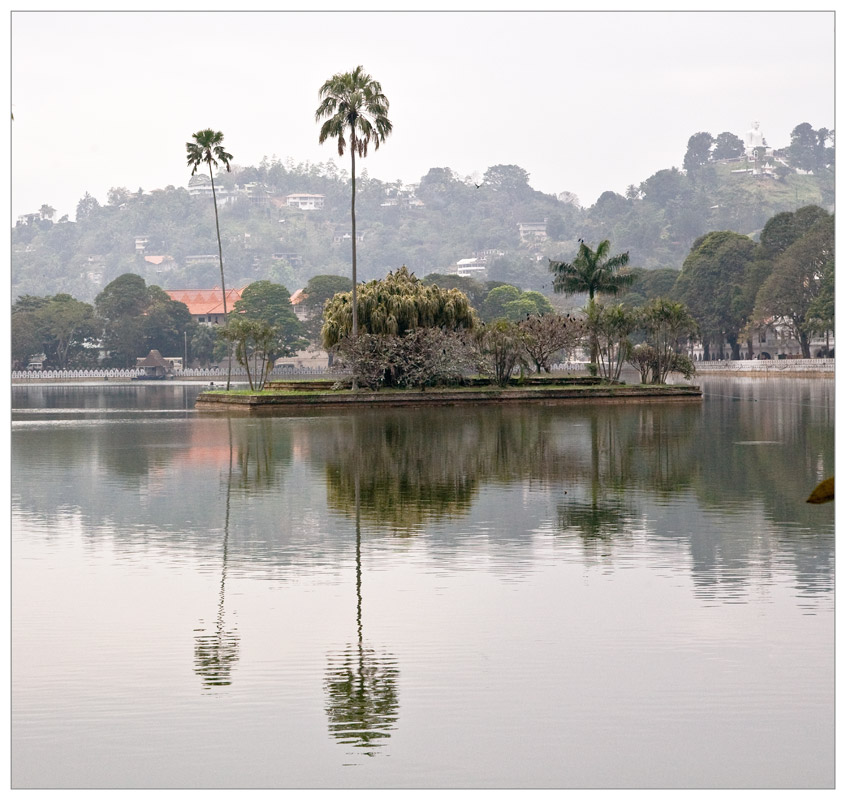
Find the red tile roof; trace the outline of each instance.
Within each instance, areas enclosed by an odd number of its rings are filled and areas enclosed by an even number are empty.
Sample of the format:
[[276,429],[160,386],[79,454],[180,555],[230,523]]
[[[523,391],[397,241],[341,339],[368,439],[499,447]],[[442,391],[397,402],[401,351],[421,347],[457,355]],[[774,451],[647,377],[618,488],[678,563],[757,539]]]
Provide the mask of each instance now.
[[[207,290],[166,290],[171,299],[185,304],[192,316],[215,314],[223,314],[223,299],[220,287]],[[227,307],[227,312],[231,312],[236,302],[240,299],[245,287],[231,289],[226,291]]]

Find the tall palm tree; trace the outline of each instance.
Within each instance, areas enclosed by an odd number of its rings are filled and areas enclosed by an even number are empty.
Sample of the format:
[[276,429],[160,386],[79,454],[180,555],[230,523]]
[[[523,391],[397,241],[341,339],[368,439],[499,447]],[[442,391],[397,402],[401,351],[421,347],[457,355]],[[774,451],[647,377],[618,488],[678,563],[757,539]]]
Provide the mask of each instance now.
[[[219,163],[223,164],[227,171],[231,171],[230,163],[233,157],[223,149],[223,133],[209,129],[204,129],[192,135],[194,141],[186,142],[187,156],[187,164],[192,167],[191,176],[195,175],[201,163],[208,164],[212,189],[218,245],[222,295],[223,299],[224,323],[228,328],[227,304],[219,220],[212,166],[219,169]],[[227,392],[230,388],[231,374],[231,351],[230,353],[227,377]]]
[[[596,294],[616,294],[620,289],[632,284],[636,276],[631,273],[621,271],[629,262],[629,251],[613,256],[609,256],[610,240],[601,241],[594,251],[580,239],[579,254],[570,262],[549,260],[549,269],[554,275],[553,287],[555,292],[570,295],[587,293],[589,297],[588,309],[592,311]],[[596,342],[595,335],[591,335],[591,365],[596,366]]]
[[356,338],[358,331],[357,296],[356,227],[355,205],[356,183],[356,156],[366,157],[369,144],[376,150],[392,131],[392,124],[388,117],[389,101],[382,91],[381,85],[363,70],[363,66],[357,66],[352,72],[336,74],[321,86],[318,93],[320,103],[315,115],[315,121],[325,120],[320,128],[319,143],[323,143],[329,138],[337,138],[339,155],[343,157],[348,143],[351,156],[351,186],[352,190],[351,209],[352,256],[352,337]]

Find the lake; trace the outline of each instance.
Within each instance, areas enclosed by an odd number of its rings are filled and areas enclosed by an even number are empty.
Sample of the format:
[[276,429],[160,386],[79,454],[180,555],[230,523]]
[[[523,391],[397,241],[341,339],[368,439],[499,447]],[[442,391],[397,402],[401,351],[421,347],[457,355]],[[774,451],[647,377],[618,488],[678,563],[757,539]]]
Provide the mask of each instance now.
[[701,403],[365,409],[253,417],[196,412],[197,384],[13,386],[11,435],[12,601],[12,785],[16,788],[620,788],[821,788],[834,786],[834,508],[804,503],[816,483],[834,472],[834,380],[704,378]]

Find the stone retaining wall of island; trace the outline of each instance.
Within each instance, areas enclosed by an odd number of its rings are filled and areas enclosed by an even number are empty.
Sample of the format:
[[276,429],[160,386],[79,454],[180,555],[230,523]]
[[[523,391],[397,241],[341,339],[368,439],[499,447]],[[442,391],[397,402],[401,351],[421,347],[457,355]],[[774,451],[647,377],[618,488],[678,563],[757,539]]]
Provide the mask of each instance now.
[[399,406],[479,404],[586,402],[594,403],[633,402],[702,401],[701,387],[688,385],[655,386],[593,385],[526,388],[486,388],[454,389],[358,391],[290,391],[278,390],[262,393],[203,392],[196,400],[196,409],[212,411],[267,411],[277,409],[366,406]]

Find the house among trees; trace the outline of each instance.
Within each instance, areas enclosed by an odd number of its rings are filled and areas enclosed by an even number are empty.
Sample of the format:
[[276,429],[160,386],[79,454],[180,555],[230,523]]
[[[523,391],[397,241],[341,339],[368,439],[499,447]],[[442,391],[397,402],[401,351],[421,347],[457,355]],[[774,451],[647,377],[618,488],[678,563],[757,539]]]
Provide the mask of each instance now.
[[241,187],[240,191],[250,203],[265,206],[270,204],[271,192],[264,183],[256,182],[250,182],[245,184]]
[[[225,323],[222,292],[219,286],[208,290],[165,290],[169,297],[173,300],[183,303],[187,306],[193,321],[206,325],[219,325]],[[232,313],[235,303],[239,301],[246,286],[236,289],[228,289],[226,293],[226,301],[227,313]]]
[[300,208],[302,210],[318,210],[324,208],[325,195],[320,194],[294,193],[286,196],[286,205]]
[[547,219],[542,222],[517,223],[521,242],[540,241],[545,241],[548,237],[546,228],[547,224]]
[[[197,174],[189,178],[188,187],[189,195],[193,197],[204,197],[209,199],[213,199],[213,192],[211,179],[207,175]],[[218,204],[223,205],[233,199],[229,190],[225,186],[217,185],[213,188],[216,195]]]
[[447,268],[447,274],[452,274],[464,277],[475,277],[483,279],[486,275],[488,266],[487,259],[483,257],[473,257],[458,260],[455,264]]
[[156,273],[160,273],[172,271],[177,267],[176,261],[169,255],[151,255],[144,257],[144,261],[156,268]]

